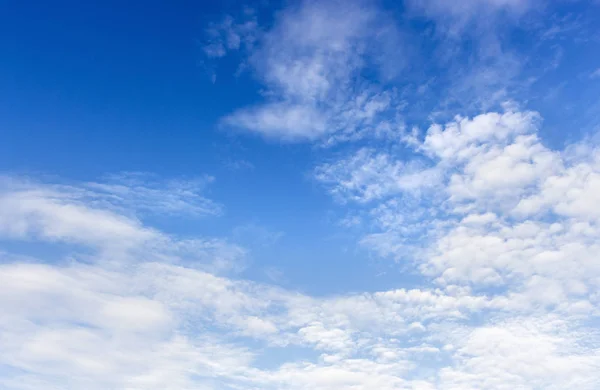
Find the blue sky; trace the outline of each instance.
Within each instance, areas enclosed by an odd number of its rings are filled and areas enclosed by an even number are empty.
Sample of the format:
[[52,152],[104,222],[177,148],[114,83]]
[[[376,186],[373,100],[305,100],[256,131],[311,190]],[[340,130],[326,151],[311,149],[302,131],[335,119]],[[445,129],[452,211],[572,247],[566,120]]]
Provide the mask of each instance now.
[[0,311],[0,385],[3,389],[318,389],[598,389],[600,364],[600,261],[600,215],[596,206],[600,200],[600,4],[596,1],[473,0],[329,1],[246,2],[3,2],[0,9]]

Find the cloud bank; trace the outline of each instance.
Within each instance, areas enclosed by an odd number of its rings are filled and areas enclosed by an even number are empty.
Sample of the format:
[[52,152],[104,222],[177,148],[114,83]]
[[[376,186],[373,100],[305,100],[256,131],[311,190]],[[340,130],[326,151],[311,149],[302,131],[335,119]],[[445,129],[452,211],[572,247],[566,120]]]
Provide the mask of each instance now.
[[[414,274],[420,285],[317,296],[288,287],[251,280],[236,273],[250,251],[227,237],[179,235],[156,223],[156,219],[201,220],[223,216],[227,206],[207,196],[213,176],[166,180],[147,173],[119,173],[92,181],[61,183],[59,179],[28,178],[8,173],[0,179],[0,385],[1,389],[200,389],[331,390],[600,389],[600,260],[600,148],[591,136],[557,147],[546,139],[544,114],[510,100],[534,83],[521,73],[528,62],[502,40],[502,30],[518,25],[543,7],[530,1],[482,0],[456,3],[433,1],[406,1],[402,20],[376,2],[301,1],[289,4],[264,25],[258,22],[260,13],[247,9],[241,18],[228,17],[207,26],[204,56],[217,61],[235,52],[243,58],[241,68],[263,87],[255,104],[232,110],[220,124],[280,142],[306,142],[322,154],[308,174],[344,216],[342,224],[357,230],[357,246]],[[233,236],[248,237],[257,248],[280,244],[287,235],[251,224],[234,229]],[[413,57],[421,42],[406,32],[407,23],[421,26],[421,40],[438,42]],[[472,52],[441,71],[451,54],[464,53],[468,46]],[[423,70],[418,82],[406,81]],[[418,114],[421,122],[405,125]]]

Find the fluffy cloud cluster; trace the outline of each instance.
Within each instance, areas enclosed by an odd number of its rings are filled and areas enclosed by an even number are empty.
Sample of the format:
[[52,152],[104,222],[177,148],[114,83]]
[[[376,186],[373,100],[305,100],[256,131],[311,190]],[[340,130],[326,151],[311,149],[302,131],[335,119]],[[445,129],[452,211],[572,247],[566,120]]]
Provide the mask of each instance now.
[[[342,161],[321,166],[316,171],[316,178],[329,186],[331,193],[348,201],[358,202],[374,230],[362,239],[362,243],[385,256],[410,259],[411,263],[445,291],[451,291],[458,286],[486,296],[506,310],[501,321],[488,311],[480,327],[474,329],[454,356],[454,367],[441,369],[439,387],[444,389],[443,383],[453,383],[454,388],[592,388],[598,385],[592,377],[580,376],[582,370],[597,368],[599,352],[587,338],[597,334],[595,326],[586,327],[599,313],[600,262],[595,257],[600,248],[598,216],[593,205],[597,202],[597,184],[600,171],[598,148],[590,144],[575,145],[563,151],[552,151],[541,143],[538,134],[540,119],[536,113],[507,110],[503,113],[489,113],[470,118],[459,118],[444,125],[433,125],[420,137],[411,139],[410,146],[418,153],[424,180],[417,196],[414,190],[419,174],[409,167],[412,163],[395,157],[390,153],[368,154],[362,150]],[[417,198],[408,208],[405,197]],[[436,172],[435,180],[431,180],[431,172]]]
[[[332,145],[345,141],[364,141],[345,157],[333,158],[315,168],[314,177],[349,213],[348,223],[361,230],[360,245],[399,262],[422,280],[420,287],[319,297],[235,276],[248,251],[222,237],[182,237],[149,224],[149,215],[201,217],[221,215],[224,206],[205,197],[211,177],[169,181],[134,173],[116,175],[94,182],[64,184],[6,176],[0,180],[0,383],[2,389],[196,389],[335,390],[596,389],[600,387],[600,333],[597,326],[600,313],[600,207],[600,148],[588,141],[557,151],[546,146],[541,137],[542,115],[512,106],[433,124],[423,131],[405,131],[400,114],[409,87],[400,90],[387,85],[406,64],[399,26],[371,2],[307,1],[293,4],[276,15],[269,30],[259,28],[256,14],[248,10],[241,24],[229,17],[208,27],[205,55],[216,60],[233,51],[244,52],[244,63],[265,87],[261,103],[234,111],[221,122],[274,139]],[[465,2],[407,1],[407,12],[434,21],[437,30],[460,40],[461,34],[485,32],[486,43],[494,43],[492,29],[484,26],[505,17],[519,19],[534,3],[514,0],[474,0]],[[234,235],[254,234],[253,242],[275,242],[280,236],[250,225],[236,229]],[[481,72],[470,76],[496,80],[497,73]]]
[[[435,292],[401,290],[384,294],[317,299],[263,285],[216,276],[191,265],[186,253],[178,251],[180,242],[155,230],[143,227],[139,222],[107,210],[75,204],[69,192],[47,194],[47,186],[29,184],[28,192],[37,192],[36,198],[27,197],[21,188],[4,187],[1,200],[3,237],[49,242],[78,243],[84,252],[69,253],[64,260],[49,263],[31,258],[25,259],[2,253],[0,301],[3,310],[0,360],[10,370],[2,379],[4,388],[32,388],[54,386],[61,388],[209,388],[213,382],[224,388],[264,386],[274,388],[336,387],[343,383],[358,383],[369,376],[352,371],[356,367],[367,368],[350,358],[358,354],[375,354],[371,350],[382,341],[367,331],[372,326],[383,333],[402,334],[411,331],[409,317],[439,315],[489,305],[484,299],[471,300]],[[311,348],[317,362],[290,362],[275,370],[259,369],[252,364],[261,351],[268,356],[270,348]],[[387,377],[400,368],[407,370],[407,363],[377,363],[365,360]],[[250,339],[262,346],[254,351],[247,346]],[[396,353],[409,354],[399,344]],[[339,379],[329,377],[330,372],[339,372]],[[22,226],[16,236],[14,226]],[[406,318],[396,312],[406,310]]]
[[[25,389],[53,386],[60,388],[196,388],[335,389],[596,388],[600,353],[595,346],[599,335],[587,322],[598,315],[600,267],[594,256],[599,249],[597,212],[583,208],[597,197],[592,189],[599,177],[598,151],[581,145],[562,152],[548,150],[537,139],[538,114],[508,111],[431,126],[413,147],[423,154],[418,166],[364,149],[348,161],[317,168],[317,177],[330,185],[335,196],[360,204],[379,231],[369,235],[390,244],[396,238],[416,233],[402,230],[405,211],[391,204],[401,197],[423,197],[442,213],[423,218],[419,245],[412,245],[413,263],[432,284],[418,288],[317,298],[272,286],[228,277],[211,264],[221,257],[233,261],[244,256],[244,251],[222,240],[206,238],[191,242],[162,232],[111,206],[103,195],[107,187],[96,184],[57,186],[5,178],[0,198],[0,234],[16,243],[31,240],[56,247],[53,261],[33,250],[26,257],[3,251],[0,269],[1,343],[0,361],[8,368],[1,382],[6,388]],[[426,176],[435,171],[436,180],[416,180],[420,169]],[[388,246],[389,255],[400,248]],[[100,188],[96,197],[90,187]]]

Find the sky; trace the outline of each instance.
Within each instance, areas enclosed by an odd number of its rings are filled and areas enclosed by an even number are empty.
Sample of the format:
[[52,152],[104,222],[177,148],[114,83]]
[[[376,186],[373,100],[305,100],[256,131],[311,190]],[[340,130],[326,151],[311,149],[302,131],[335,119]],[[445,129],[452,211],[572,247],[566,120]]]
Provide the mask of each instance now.
[[600,2],[589,0],[433,0],[157,1],[7,1],[0,2],[0,367],[0,389],[355,390],[600,389],[600,45]]

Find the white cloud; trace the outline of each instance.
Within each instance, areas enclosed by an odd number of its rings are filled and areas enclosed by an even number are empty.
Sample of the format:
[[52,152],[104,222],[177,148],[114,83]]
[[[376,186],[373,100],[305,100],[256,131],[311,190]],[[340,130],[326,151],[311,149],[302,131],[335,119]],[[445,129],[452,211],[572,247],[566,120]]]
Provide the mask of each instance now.
[[419,12],[435,20],[445,32],[455,35],[463,33],[465,29],[472,25],[489,28],[491,23],[495,22],[492,18],[499,15],[506,14],[512,17],[520,16],[533,6],[533,2],[529,0],[467,0],[459,2],[452,2],[441,0],[410,0],[408,3],[414,12]]
[[[547,295],[544,279],[527,285],[527,291],[516,297],[473,295],[468,288],[448,286],[444,289],[405,289],[317,298],[247,281],[231,279],[190,267],[195,251],[186,249],[189,244],[171,237],[154,246],[141,242],[131,242],[132,262],[112,262],[113,252],[100,249],[87,258],[86,264],[76,261],[52,263],[31,259],[27,262],[5,256],[0,269],[0,307],[5,314],[0,321],[0,362],[10,370],[2,379],[2,386],[12,389],[56,386],[60,388],[203,388],[328,389],[352,388],[409,389],[440,388],[449,378],[436,359],[427,364],[430,373],[440,372],[440,377],[422,376],[424,354],[445,354],[443,345],[454,344],[461,354],[488,356],[471,344],[461,345],[452,334],[435,331],[447,321],[465,325],[471,316],[489,311],[504,313],[533,310],[524,294]],[[63,230],[63,240],[93,247],[113,245],[105,241],[120,240],[120,231],[114,231],[111,238],[96,242],[95,235],[69,228]],[[59,197],[64,206],[75,202],[84,218],[95,218],[101,210],[104,217],[117,218],[114,210],[82,204],[79,199],[64,193]],[[47,233],[29,236],[9,234],[3,219],[2,228],[4,238],[55,241]],[[30,191],[35,191],[41,204],[57,197],[42,185],[30,184]],[[46,220],[79,226],[77,220],[61,220],[62,208],[47,211]],[[272,348],[279,349],[274,368],[263,368],[256,363],[259,357],[268,359]],[[595,384],[587,370],[567,371],[584,383]],[[30,219],[29,212],[15,207],[11,224]],[[561,284],[565,295],[586,293],[580,286]],[[313,358],[295,358],[294,347],[312,351]],[[1,200],[13,199],[20,190],[13,187]],[[167,237],[138,223],[137,229]],[[533,379],[523,374],[524,383]]]
[[[426,267],[427,272],[439,276],[445,282],[470,282],[478,284],[493,283],[509,284],[520,283],[537,275],[548,277],[565,285],[573,283],[597,283],[600,270],[593,262],[594,252],[600,248],[590,237],[596,229],[588,225],[589,232],[581,231],[582,226],[577,223],[552,224],[529,221],[512,225],[504,222],[491,227],[482,226],[471,227],[460,224],[438,240],[433,247],[431,256]],[[577,289],[574,294],[579,295]]]
[[[442,389],[474,388],[593,388],[597,385],[589,375],[598,367],[598,348],[584,337],[598,337],[594,328],[583,326],[579,319],[598,315],[598,296],[595,292],[600,285],[600,267],[595,259],[600,247],[598,236],[599,220],[594,205],[598,202],[596,189],[600,168],[597,147],[586,143],[562,150],[551,150],[542,144],[538,136],[539,116],[535,113],[509,110],[503,113],[489,113],[470,118],[459,118],[444,125],[432,125],[419,142],[418,134],[409,145],[430,159],[424,169],[438,171],[439,182],[432,181],[435,196],[423,191],[416,200],[414,191],[394,185],[404,174],[402,167],[411,162],[401,162],[388,158],[363,158],[363,150],[350,158],[329,165],[325,182],[332,188],[332,193],[356,200],[368,198],[371,202],[367,214],[371,224],[361,242],[379,255],[405,261],[435,282],[448,294],[458,286],[468,286],[468,296],[485,314],[482,326],[459,326],[438,323],[428,324],[427,330],[441,329],[462,334],[455,342],[448,333],[443,339],[452,355],[453,366],[440,369],[435,386]],[[477,292],[486,294],[488,301],[473,300]],[[551,319],[559,327],[549,328],[543,324]],[[542,352],[538,355],[518,352],[531,349]],[[532,345],[523,349],[514,345]],[[414,320],[426,318],[423,313]],[[502,325],[493,319],[502,318]]]
[[191,179],[176,179],[163,182],[151,174],[138,172],[125,172],[117,174],[110,175],[101,182],[89,182],[84,185],[94,192],[89,194],[99,200],[104,200],[115,206],[121,206],[128,210],[135,210],[147,213],[158,214],[194,216],[218,215],[222,213],[222,206],[202,196],[209,184],[214,181],[213,177],[207,175]]
[[130,248],[157,238],[159,234],[151,229],[144,228],[138,220],[114,214],[106,210],[89,208],[76,200],[80,195],[80,191],[68,192],[61,191],[50,187],[39,187],[33,186],[28,183],[4,178],[2,182],[3,187],[0,193],[0,218],[3,222],[0,226],[0,232],[11,237],[20,238],[35,238],[56,241],[63,241],[105,248]]
[[[346,389],[355,388],[402,389],[451,388],[452,383],[476,383],[471,370],[486,376],[492,360],[489,352],[480,346],[480,334],[496,334],[493,327],[466,329],[472,335],[463,345],[453,332],[469,325],[471,316],[491,312],[504,316],[514,313],[529,313],[540,303],[555,304],[554,300],[588,293],[575,270],[556,283],[549,270],[544,279],[531,279],[523,291],[494,297],[474,294],[467,288],[456,285],[438,289],[405,289],[317,298],[261,284],[227,278],[191,266],[198,246],[140,225],[133,225],[141,232],[150,231],[163,238],[160,245],[149,246],[145,241],[132,241],[127,262],[119,261],[121,253],[100,248],[121,239],[119,229],[99,242],[91,232],[76,230],[79,219],[62,220],[62,208],[50,208],[43,222],[31,218],[29,210],[15,207],[11,221],[3,219],[1,232],[6,240],[34,239],[53,243],[55,238],[45,233],[34,236],[14,235],[5,225],[27,221],[34,231],[43,231],[57,222],[74,225],[63,229],[62,242],[74,242],[97,249],[84,263],[76,261],[53,263],[4,255],[0,269],[0,307],[5,314],[0,321],[0,363],[8,368],[0,383],[10,389],[43,387],[76,388],[185,388]],[[580,359],[585,368],[564,368],[557,380],[564,381],[568,375],[585,388],[593,388],[593,351],[579,352],[566,349],[573,341],[564,334],[543,330],[562,347],[548,350],[546,369],[569,359]],[[36,192],[39,204],[60,198],[62,207],[76,203],[82,218],[118,218],[114,210],[83,204],[79,198],[47,191],[44,185],[29,183],[29,191]],[[533,383],[547,372],[519,372],[520,354],[504,365],[513,376],[505,383]],[[0,204],[20,198],[19,186],[6,190]],[[454,354],[455,365],[447,366],[432,356]],[[483,215],[469,223],[476,228],[496,221]],[[523,237],[539,234],[539,230],[515,228],[514,234]],[[257,362],[261,359],[275,359],[276,364],[266,369]],[[298,347],[311,352],[312,357],[295,357]],[[530,345],[544,347],[545,339],[532,338]],[[213,254],[209,249],[204,256],[217,258],[224,248]],[[468,359],[484,358],[484,363],[468,364]],[[592,276],[592,268],[580,272]],[[454,349],[443,348],[452,343]]]
[[[338,388],[342,386],[368,386],[395,382],[411,389],[412,383],[399,376],[414,367],[407,361],[372,361],[366,358],[375,347],[389,359],[392,352],[383,353],[381,340],[414,331],[414,322],[432,320],[439,317],[457,316],[492,305],[484,298],[450,297],[441,292],[415,290],[325,298],[316,298],[264,285],[220,277],[194,266],[195,259],[204,257],[217,258],[227,251],[223,242],[203,239],[181,240],[145,226],[139,221],[118,215],[110,205],[82,201],[78,187],[45,185],[28,182],[24,191],[22,181],[8,180],[0,199],[0,210],[11,210],[10,218],[1,218],[0,229],[3,239],[72,243],[95,250],[85,256],[85,263],[75,260],[53,262],[3,255],[0,267],[0,307],[5,314],[0,321],[0,362],[7,370],[0,383],[3,387],[12,389],[56,386],[60,388],[222,388],[229,385],[245,388]],[[255,359],[261,354],[269,355],[269,348],[310,348],[315,354],[315,360],[296,360],[292,353],[272,370],[255,367]],[[404,359],[417,351],[396,341],[388,346]],[[77,218],[65,218],[65,210],[75,209]],[[115,220],[128,228],[112,229]],[[28,227],[15,234],[12,225]],[[99,229],[82,228],[94,223]],[[114,248],[124,248],[126,243],[127,254]],[[317,358],[324,350],[330,355]]]
[[413,133],[409,145],[431,159],[433,164],[423,159],[403,161],[389,154],[368,149],[360,149],[353,156],[331,163],[320,165],[315,172],[315,178],[331,186],[331,191],[334,195],[363,202],[401,194],[418,193],[423,190],[439,187],[447,180],[444,186],[453,201],[490,199],[496,197],[506,201],[506,197],[514,197],[516,201],[523,192],[560,168],[560,157],[542,145],[536,134],[539,119],[537,113],[508,111],[502,114],[494,113],[482,114],[471,119],[459,117],[443,126],[433,124],[427,131],[421,144]]
[[[204,55],[215,60],[234,52],[243,59],[239,70],[249,69],[263,86],[262,103],[235,110],[221,123],[285,142],[311,141],[327,146],[346,141],[368,140],[349,155],[318,165],[313,174],[350,213],[343,223],[365,233],[356,241],[380,255],[401,261],[416,287],[316,296],[241,278],[247,250],[220,237],[181,237],[148,224],[150,214],[177,218],[221,215],[224,207],[204,196],[212,176],[164,181],[151,175],[122,174],[89,183],[47,184],[7,176],[0,180],[0,388],[10,389],[263,389],[267,390],[528,389],[599,389],[600,335],[597,324],[600,313],[600,208],[600,150],[586,141],[571,150],[551,150],[540,139],[541,115],[507,103],[502,111],[445,120],[424,130],[406,131],[401,115],[412,86],[396,90],[385,85],[406,68],[406,40],[382,10],[369,1],[305,0],[280,10],[269,29],[262,30],[253,11],[209,25]],[[431,0],[407,2],[412,13],[433,21],[442,45],[431,47],[434,61],[410,62],[410,68],[442,67],[460,57],[446,77],[427,78],[426,88],[415,87],[424,101],[430,93],[443,110],[462,100],[468,108],[495,106],[507,96],[523,65],[523,58],[504,47],[498,33],[538,4],[519,0],[473,0],[458,2]],[[233,239],[259,246],[274,244],[282,235],[251,224],[233,230]],[[466,36],[475,56],[457,57]],[[277,281],[279,271],[266,270]]]
[[190,386],[189,377],[191,373],[201,376],[210,377],[221,371],[244,364],[249,356],[245,351],[226,348],[207,339],[197,338],[193,340],[172,331],[179,319],[174,314],[177,302],[157,299],[149,295],[144,296],[139,288],[150,288],[150,285],[140,286],[141,279],[134,274],[118,270],[110,271],[97,266],[76,265],[64,267],[36,264],[5,264],[0,267],[1,290],[0,299],[5,315],[0,323],[2,330],[0,359],[4,365],[29,374],[3,377],[8,388],[21,388],[9,383],[23,376],[26,384],[31,377],[47,384],[43,387],[54,385],[69,388],[177,388]]
[[[286,8],[278,15],[272,28],[264,33],[249,56],[248,62],[266,87],[265,96],[266,102],[260,105],[241,109],[224,118],[222,124],[258,133],[266,137],[289,141],[320,141],[328,144],[372,135],[376,137],[388,137],[400,127],[395,118],[397,96],[391,91],[383,91],[360,74],[369,65],[375,66],[385,78],[401,67],[403,61],[400,55],[390,59],[381,52],[397,53],[400,43],[399,35],[393,23],[374,5],[362,1],[340,2],[335,0],[322,2],[307,0]],[[388,122],[385,126],[374,122],[375,117]]]
[[[545,13],[549,7],[543,2],[527,0],[473,0],[457,1],[433,0],[408,0],[406,4],[406,16],[420,22],[425,22],[428,28],[418,32],[417,39],[427,36],[423,41],[428,49],[422,61],[435,69],[428,80],[420,80],[419,85],[429,85],[431,79],[435,80],[433,89],[424,88],[411,99],[417,102],[430,101],[433,108],[419,114],[420,119],[428,116],[438,120],[447,121],[458,112],[473,114],[499,109],[505,100],[525,96],[534,89],[533,84],[560,64],[562,45],[555,40],[550,49],[539,44],[531,44],[524,50],[514,43],[514,33],[527,33],[542,39],[554,15]],[[532,55],[545,58],[535,64],[543,64],[534,70],[529,60]]]
[[231,126],[243,128],[260,133],[269,138],[281,139],[288,141],[294,141],[300,139],[314,140],[319,138],[329,131],[327,123],[322,113],[313,107],[287,103],[275,103],[252,109],[244,109],[224,119],[224,123]]
[[256,18],[252,10],[247,9],[242,18],[244,21],[238,22],[230,15],[225,16],[219,23],[211,23],[206,30],[207,41],[203,47],[205,55],[210,58],[217,58],[224,57],[228,51],[247,50],[251,49],[259,34],[259,30]]
[[537,192],[520,200],[514,211],[518,215],[523,215],[527,216],[550,210],[559,215],[569,217],[574,217],[584,220],[597,220],[600,216],[595,205],[599,202],[598,193],[600,182],[600,151],[592,150],[586,158],[573,161],[566,167],[562,166],[551,175],[546,176],[540,184]]
[[454,367],[444,369],[441,374],[440,389],[488,388],[495,389],[536,388],[553,389],[576,388],[593,388],[595,384],[590,374],[596,370],[600,362],[598,353],[577,345],[585,335],[569,328],[568,323],[552,316],[547,317],[515,319],[471,330],[465,339],[460,340],[455,356],[458,364]]
[[441,181],[440,172],[436,169],[425,169],[414,163],[408,163],[398,160],[386,153],[377,153],[374,149],[359,149],[352,157],[331,163],[327,163],[320,166],[314,171],[316,179],[326,184],[332,185],[330,190],[332,194],[341,198],[362,202],[367,202],[377,199],[385,198],[404,192],[410,193],[432,188]]

